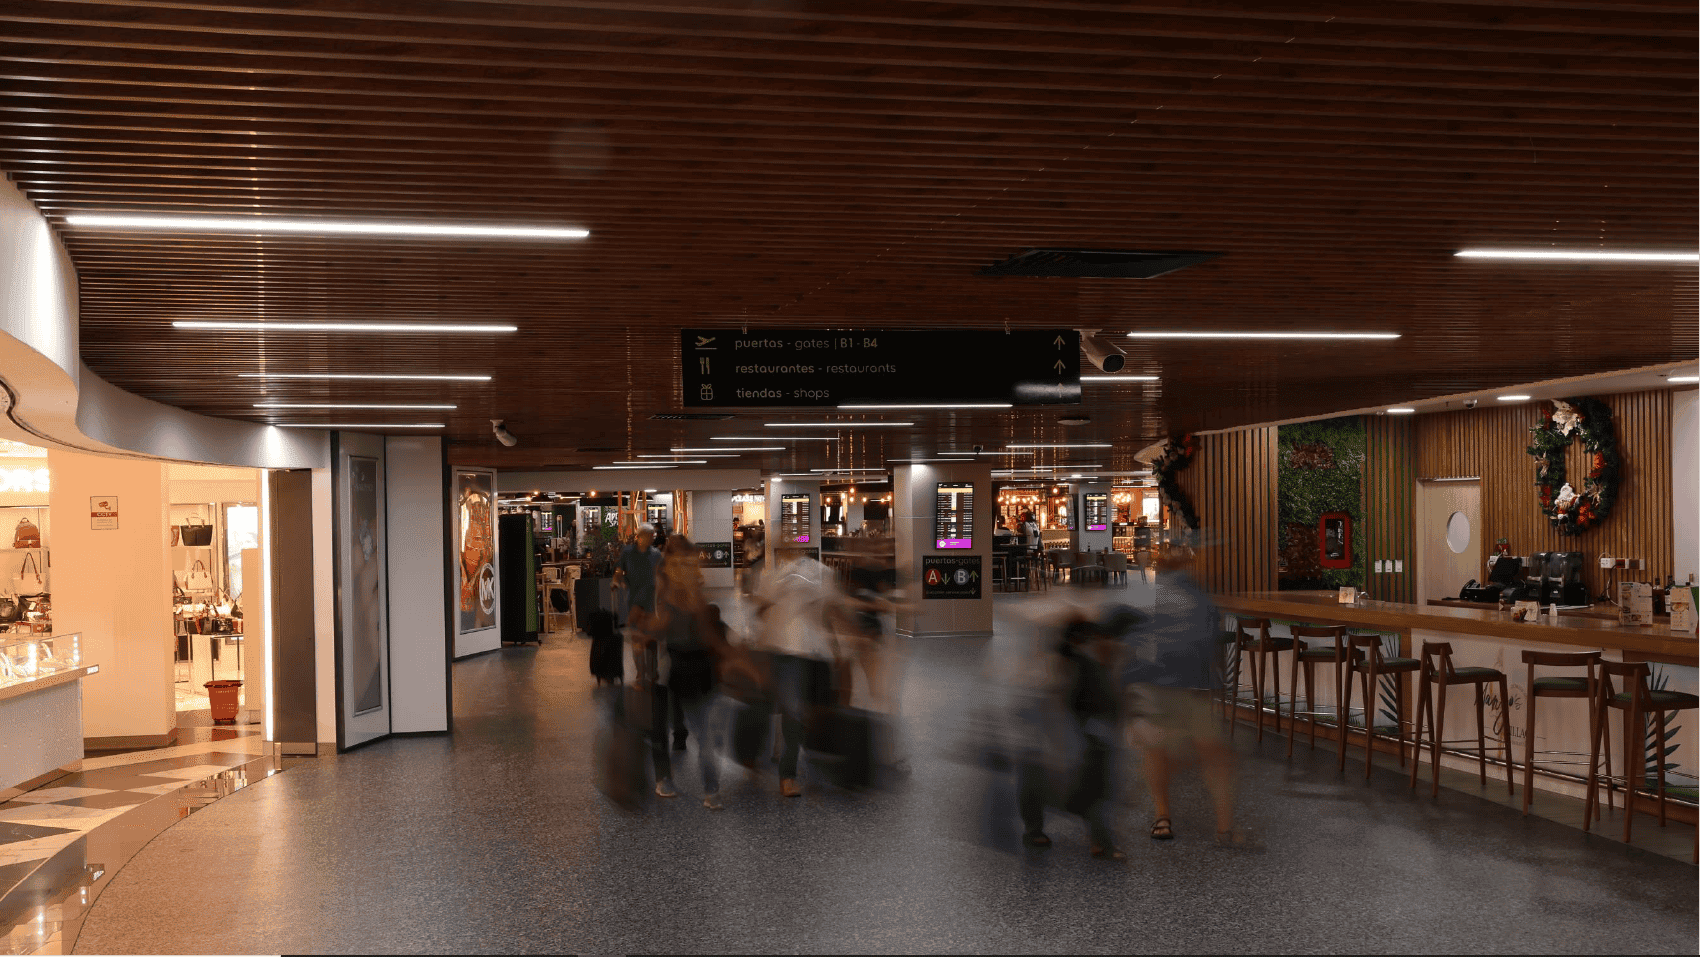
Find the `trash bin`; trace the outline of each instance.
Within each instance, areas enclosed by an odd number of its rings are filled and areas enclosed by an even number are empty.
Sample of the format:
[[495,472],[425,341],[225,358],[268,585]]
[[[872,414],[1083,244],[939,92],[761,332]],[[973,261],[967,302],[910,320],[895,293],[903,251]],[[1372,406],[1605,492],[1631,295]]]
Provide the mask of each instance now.
[[239,698],[242,680],[223,679],[206,682],[204,686],[208,692],[212,717],[215,722],[235,722],[239,709]]

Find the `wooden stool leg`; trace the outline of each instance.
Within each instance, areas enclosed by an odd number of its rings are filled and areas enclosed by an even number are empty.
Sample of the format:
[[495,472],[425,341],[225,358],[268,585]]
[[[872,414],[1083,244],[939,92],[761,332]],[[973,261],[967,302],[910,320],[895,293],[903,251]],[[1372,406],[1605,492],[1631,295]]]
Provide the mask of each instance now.
[[[1296,660],[1289,677],[1290,693],[1290,700],[1296,705],[1298,690],[1298,682],[1300,669]],[[1288,737],[1287,757],[1292,757],[1295,734],[1290,726]],[[1295,638],[1295,646],[1297,647],[1298,642]]]
[[[1599,720],[1601,724],[1601,738],[1604,755],[1605,786],[1608,809],[1615,809],[1615,782],[1613,778],[1613,766],[1611,737],[1609,731],[1609,719],[1610,707],[1600,709]],[[1596,816],[1600,812],[1596,803]]]
[[[1280,654],[1278,650],[1271,649],[1269,653],[1269,665],[1272,670],[1272,691],[1275,698],[1273,731],[1280,734],[1283,726],[1282,721],[1280,686],[1280,670],[1279,666]],[[1291,719],[1289,715],[1288,725],[1290,730]]]
[[1306,700],[1309,716],[1309,744],[1310,750],[1314,751],[1315,747],[1317,716],[1317,705],[1315,701],[1314,686],[1315,677],[1314,673],[1315,667],[1313,663],[1306,663],[1305,668]]
[[[1624,843],[1630,843],[1634,810],[1638,789],[1645,772],[1644,721],[1639,711],[1632,706],[1625,709],[1623,747],[1623,761],[1625,768],[1626,787],[1625,792],[1625,816],[1623,838]],[[1636,752],[1634,735],[1639,732],[1642,737],[1641,757],[1638,765],[1634,759]],[[1635,694],[1633,688],[1630,693]]]
[[1417,785],[1423,741],[1424,725],[1425,718],[1430,714],[1430,697],[1431,689],[1426,666],[1419,670],[1417,693],[1418,697],[1414,726],[1415,732],[1415,746],[1413,752],[1410,772],[1409,787],[1414,790]]
[[1605,714],[1599,714],[1598,695],[1590,699],[1590,725],[1591,731],[1589,767],[1586,784],[1587,792],[1584,811],[1584,832],[1591,832],[1591,823],[1599,817],[1598,789],[1599,785],[1599,760],[1601,748],[1602,722]]
[[1394,676],[1395,690],[1396,714],[1395,718],[1399,753],[1399,766],[1404,769],[1406,762],[1406,724],[1408,709],[1405,673],[1399,673]]
[[1478,753],[1480,780],[1481,784],[1484,788],[1486,784],[1485,761],[1485,728],[1484,711],[1485,683],[1478,682],[1474,684],[1475,696],[1476,721],[1478,733]]
[[1340,671],[1342,676],[1337,687],[1337,706],[1336,725],[1339,747],[1338,770],[1343,773],[1345,768],[1346,753],[1349,723],[1348,719],[1352,694],[1352,684],[1355,669],[1349,664]]
[[1361,673],[1362,683],[1361,689],[1365,708],[1364,724],[1365,766],[1364,778],[1367,782],[1371,776],[1373,752],[1374,716],[1378,679],[1378,675],[1372,666]]
[[1501,677],[1498,681],[1501,705],[1501,731],[1503,754],[1506,770],[1508,796],[1515,795],[1513,763],[1513,755],[1509,731],[1509,698],[1508,679]]
[[1260,647],[1252,651],[1252,672],[1257,739],[1260,743],[1263,737],[1264,697],[1265,680],[1267,669],[1267,663],[1264,650]]
[[[1525,765],[1524,797],[1522,804],[1522,813],[1526,816],[1529,812],[1532,796],[1532,786],[1534,763],[1534,733],[1536,704],[1538,699],[1532,687],[1526,697],[1525,745],[1524,753]],[[1590,787],[1592,783],[1592,776],[1590,776]]]
[[1240,682],[1242,677],[1242,645],[1237,635],[1234,640],[1232,659],[1232,675],[1223,682],[1226,688],[1225,703],[1225,713],[1229,722],[1229,737],[1232,738],[1237,724],[1237,702]]
[[1440,759],[1441,743],[1444,739],[1444,726],[1448,686],[1444,680],[1436,681],[1437,689],[1437,701],[1434,712],[1432,745],[1431,746],[1432,774],[1432,784],[1431,797],[1438,797],[1438,781],[1440,774]]

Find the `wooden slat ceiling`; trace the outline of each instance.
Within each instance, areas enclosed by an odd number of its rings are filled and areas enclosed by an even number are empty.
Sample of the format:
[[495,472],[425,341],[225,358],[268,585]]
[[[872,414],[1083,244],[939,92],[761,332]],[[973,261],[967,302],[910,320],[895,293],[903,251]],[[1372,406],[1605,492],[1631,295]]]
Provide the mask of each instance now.
[[[62,229],[81,276],[84,360],[121,387],[204,414],[254,418],[256,400],[389,401],[451,397],[454,458],[506,467],[581,466],[748,430],[766,416],[712,424],[651,421],[680,407],[676,330],[687,325],[1004,328],[1367,329],[1402,332],[1396,344],[1130,344],[1129,373],[1159,374],[1162,384],[1088,389],[1085,426],[1058,426],[1059,409],[921,415],[916,431],[847,431],[845,442],[747,461],[783,469],[878,463],[883,456],[1009,441],[1115,441],[1110,465],[1173,430],[1216,428],[1695,357],[1697,314],[1693,267],[1512,265],[1453,260],[1464,246],[1693,249],[1696,229],[1695,13],[1692,2],[1369,3],[1340,0],[941,3],[918,0],[510,0],[280,0],[272,3],[7,0],[0,11],[0,166],[54,222],[79,209],[584,225],[593,237],[575,244],[136,234]],[[975,270],[1030,246],[1222,250],[1220,259],[1149,281],[985,278]],[[519,334],[487,339],[175,332],[169,321],[196,318],[489,320],[518,323]],[[257,371],[493,373],[489,385],[394,387],[234,378]],[[489,418],[504,418],[523,444],[504,450],[489,436]]]

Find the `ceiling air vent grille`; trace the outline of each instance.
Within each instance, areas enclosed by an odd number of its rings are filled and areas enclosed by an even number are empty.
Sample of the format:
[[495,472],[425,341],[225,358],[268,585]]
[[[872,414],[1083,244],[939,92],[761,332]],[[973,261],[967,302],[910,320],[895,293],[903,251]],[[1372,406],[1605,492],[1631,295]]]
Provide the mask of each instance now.
[[1174,251],[1101,250],[1041,248],[1029,250],[981,269],[979,275],[1004,276],[1097,278],[1152,278],[1221,256],[1221,252]]

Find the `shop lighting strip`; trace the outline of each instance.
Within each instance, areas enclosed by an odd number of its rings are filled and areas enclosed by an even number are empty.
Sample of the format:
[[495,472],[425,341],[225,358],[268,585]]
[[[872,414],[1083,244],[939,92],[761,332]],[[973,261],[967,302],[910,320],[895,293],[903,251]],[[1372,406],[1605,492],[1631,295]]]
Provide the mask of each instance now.
[[493,377],[489,375],[447,375],[425,374],[344,374],[322,373],[237,373],[236,378],[275,379],[387,381],[470,381],[489,382]]
[[262,409],[351,409],[374,410],[452,410],[458,407],[453,404],[369,404],[347,403],[256,403],[253,408]]
[[710,437],[709,441],[817,441],[832,442],[840,440],[835,436],[804,436],[782,435],[743,435],[739,436],[718,436]]
[[657,463],[653,464],[631,465],[607,465],[593,466],[592,470],[638,470],[659,469],[676,468],[678,465],[671,463]]
[[698,454],[702,453],[739,452],[788,451],[784,446],[759,446],[737,447],[730,446],[726,447],[707,447],[703,448],[675,447],[670,450],[675,453],[687,453]]
[[120,229],[155,229],[175,231],[197,231],[336,235],[403,236],[427,238],[585,239],[590,231],[580,227],[483,226],[415,223],[286,219],[267,217],[206,217],[79,213],[67,215],[64,220],[69,226]]
[[349,429],[440,429],[446,427],[441,423],[275,423],[273,427],[284,428]]
[[357,332],[364,333],[387,332],[451,333],[509,333],[518,331],[517,325],[484,323],[445,323],[355,322],[221,321],[179,320],[171,322],[174,328],[192,330],[269,332]]
[[[693,457],[702,459],[723,458],[737,458],[742,457],[737,453],[728,453],[718,452],[716,453],[700,453]],[[642,459],[675,460],[681,457],[676,454],[638,454],[635,458]]]
[[1458,250],[1453,256],[1460,258],[1567,261],[1640,262],[1700,262],[1700,253],[1688,252],[1673,253],[1541,250],[1493,249]]
[[1160,377],[1143,375],[1097,375],[1099,376],[1080,377],[1081,385],[1113,383],[1149,382],[1160,381]]
[[961,409],[998,409],[1011,408],[1014,403],[896,403],[894,404],[841,404],[837,408],[845,410],[929,410],[938,409],[942,410]]
[[1011,449],[1066,448],[1113,448],[1113,443],[1009,443],[1006,448]]
[[1154,332],[1129,332],[1126,337],[1150,339],[1285,339],[1308,340],[1389,340],[1401,338],[1399,333],[1300,332],[1222,331],[1203,332],[1181,331],[1158,331]]
[[911,421],[893,422],[854,422],[848,421],[838,422],[821,421],[815,422],[763,423],[766,428],[813,428],[817,427],[836,428],[862,428],[905,427],[915,425]]
[[653,467],[664,464],[707,464],[707,459],[670,459],[663,462],[643,462],[627,460],[618,461],[612,464],[619,465]]

